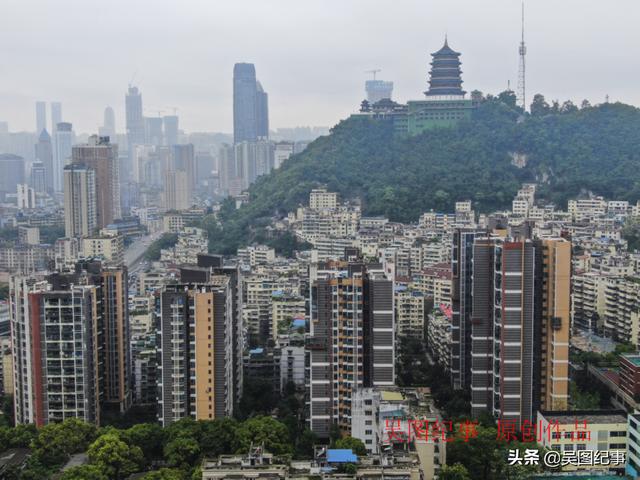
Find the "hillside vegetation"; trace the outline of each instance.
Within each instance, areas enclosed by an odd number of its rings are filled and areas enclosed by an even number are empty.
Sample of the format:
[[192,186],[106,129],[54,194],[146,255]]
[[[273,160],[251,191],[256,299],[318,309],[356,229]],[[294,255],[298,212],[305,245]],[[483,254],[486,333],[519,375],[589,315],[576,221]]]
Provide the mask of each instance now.
[[[250,189],[250,202],[236,211],[231,200],[225,202],[219,216],[219,223],[212,218],[205,218],[203,222],[210,235],[210,250],[224,253],[234,253],[237,247],[256,241],[280,241],[266,237],[265,228],[273,216],[281,216],[306,203],[311,189],[320,186],[339,192],[343,199],[360,198],[364,215],[384,215],[395,221],[415,222],[421,213],[432,209],[445,212],[452,211],[455,200],[473,199],[476,210],[485,212],[508,207],[522,182],[539,182],[541,197],[564,208],[568,198],[591,192],[607,197],[635,202],[640,196],[640,109],[617,103],[591,107],[586,102],[581,110],[569,103],[548,105],[542,96],[536,96],[531,113],[523,120],[510,95],[503,94],[485,100],[476,110],[471,120],[462,122],[455,127],[436,129],[411,138],[394,137],[391,124],[387,121],[363,117],[352,117],[337,124],[328,136],[317,139],[302,153],[291,157],[280,169],[260,178]],[[513,153],[525,155],[526,165],[521,168],[512,164]]]

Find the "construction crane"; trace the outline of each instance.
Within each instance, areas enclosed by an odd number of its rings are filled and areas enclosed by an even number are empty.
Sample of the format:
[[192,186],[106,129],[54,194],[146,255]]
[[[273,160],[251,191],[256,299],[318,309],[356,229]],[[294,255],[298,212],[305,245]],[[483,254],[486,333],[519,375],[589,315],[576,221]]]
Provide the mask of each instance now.
[[364,72],[367,73],[371,73],[373,76],[373,80],[376,80],[376,74],[382,71],[380,70],[382,69],[371,69],[373,70],[368,70]]

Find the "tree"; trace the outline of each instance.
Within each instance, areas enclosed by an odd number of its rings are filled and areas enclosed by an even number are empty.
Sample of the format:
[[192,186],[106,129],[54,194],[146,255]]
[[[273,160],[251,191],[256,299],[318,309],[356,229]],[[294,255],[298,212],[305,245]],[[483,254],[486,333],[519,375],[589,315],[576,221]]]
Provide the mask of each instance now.
[[232,452],[237,442],[236,438],[238,426],[238,422],[234,419],[230,418],[223,418],[202,422],[200,446],[202,453],[207,456],[216,457],[224,453]]
[[515,108],[517,103],[517,98],[515,92],[512,90],[506,90],[502,92],[497,97],[499,101],[511,107]]
[[192,438],[184,437],[179,437],[166,444],[164,448],[164,456],[169,465],[186,470],[190,468],[197,460],[200,454],[200,447],[197,441]]
[[287,427],[280,422],[270,417],[264,416],[258,416],[245,421],[237,428],[237,441],[236,450],[240,452],[248,452],[251,444],[257,445],[264,444],[264,449],[277,455],[292,453],[292,448]]
[[91,462],[101,467],[107,474],[109,479],[118,480],[122,479],[139,470],[144,460],[142,452],[138,446],[130,446],[120,439],[117,434],[111,433],[101,435],[89,448],[88,455]]
[[165,433],[160,425],[145,423],[143,424],[138,424],[120,433],[120,438],[128,444],[132,446],[136,446],[140,448],[143,453],[144,458],[148,461],[162,457],[163,451],[163,447],[165,439]]
[[532,116],[539,116],[546,115],[551,113],[551,108],[547,102],[546,103],[545,97],[541,94],[535,94],[532,102],[530,107],[530,111]]
[[478,435],[464,435],[466,429],[461,429],[453,440],[447,446],[447,460],[450,465],[460,464],[465,467],[470,477],[475,480],[501,480],[507,478],[513,480],[523,478],[537,471],[538,467],[525,467],[509,466],[507,462],[509,449],[535,448],[535,444],[523,444],[517,441],[507,442],[503,440],[498,440],[497,428],[478,425],[474,428]]
[[560,108],[561,113],[574,113],[578,111],[578,108],[572,101],[568,100],[562,104],[561,110]]
[[305,428],[302,433],[298,438],[296,446],[296,458],[312,458],[314,451],[314,447],[318,441],[318,436],[312,431],[308,428]]
[[343,438],[338,439],[335,443],[335,448],[340,449],[351,449],[356,455],[361,456],[366,456],[367,452],[366,448],[363,442],[359,439],[348,436]]
[[438,480],[471,480],[469,473],[464,465],[457,463],[452,465],[444,465],[440,470],[438,474]]
[[74,467],[64,470],[58,480],[109,480],[109,478],[99,465],[82,465]]
[[145,475],[142,480],[183,480],[185,477],[184,473],[180,470],[165,468],[163,468],[157,471],[151,472]]
[[45,466],[53,466],[60,465],[65,462],[70,455],[86,450],[87,446],[95,439],[96,433],[96,427],[93,425],[74,418],[70,418],[61,423],[50,423],[44,426],[39,430],[37,435],[32,444],[36,454]]

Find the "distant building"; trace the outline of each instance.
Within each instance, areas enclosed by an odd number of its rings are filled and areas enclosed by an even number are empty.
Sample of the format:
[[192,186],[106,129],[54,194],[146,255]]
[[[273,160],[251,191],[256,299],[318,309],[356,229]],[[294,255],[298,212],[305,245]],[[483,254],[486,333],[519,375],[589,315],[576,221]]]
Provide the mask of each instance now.
[[234,139],[235,144],[246,141],[254,142],[258,139],[257,126],[257,89],[255,68],[253,64],[242,63],[238,63],[234,65],[233,84]]
[[54,150],[53,173],[53,187],[55,192],[63,192],[63,171],[65,166],[69,163],[72,153],[72,148],[74,141],[74,135],[71,123],[62,122],[57,125],[57,128],[54,137]]
[[0,154],[0,199],[4,197],[8,194],[16,194],[16,185],[26,183],[24,182],[25,172],[25,165],[24,158],[20,156],[12,154]]
[[110,143],[108,138],[91,135],[87,144],[75,145],[72,150],[72,164],[77,165],[84,165],[95,172],[96,207],[98,211],[96,215],[98,228],[104,228],[115,220],[121,218],[120,197],[119,166],[117,145]]
[[131,163],[136,145],[143,145],[145,142],[145,121],[143,115],[143,106],[141,93],[137,87],[133,86],[129,86],[125,99],[126,121],[127,149],[130,163]]
[[234,143],[249,142],[254,142],[260,139],[267,139],[269,135],[268,106],[268,96],[261,85],[256,79],[255,65],[246,63],[237,63],[234,67],[234,75],[233,79],[234,91],[233,103],[234,113]]
[[[45,188],[40,190],[32,183],[32,186],[39,192],[47,192],[52,193],[53,191],[54,171],[53,152],[51,137],[45,128],[39,135],[38,142],[35,146],[35,159],[42,164],[44,171]],[[32,167],[32,176],[33,174],[33,165]]]
[[62,104],[59,102],[50,102],[51,114],[51,133],[54,134],[57,130],[57,125],[62,122]]
[[264,90],[260,82],[256,80],[256,109],[257,131],[257,138],[264,140],[269,138],[269,121],[268,98],[268,94]]
[[37,101],[35,106],[36,108],[36,134],[39,135],[42,131],[46,129],[46,102],[42,101]]
[[275,147],[274,156],[274,169],[280,168],[285,161],[294,153],[294,142],[285,141],[281,141],[276,143]]
[[116,135],[115,118],[115,114],[113,108],[109,106],[107,106],[104,111],[103,118],[103,124],[99,131],[99,135],[102,137],[109,137],[111,142],[116,143]]
[[32,209],[36,208],[36,201],[35,190],[25,183],[26,184],[17,184],[17,205],[18,209]]
[[164,145],[169,146],[175,145],[179,143],[179,117],[176,115],[163,116],[164,138]]
[[365,83],[365,88],[367,96],[367,101],[371,104],[376,103],[383,99],[392,99],[393,86],[393,82],[389,81],[379,80],[367,80]]

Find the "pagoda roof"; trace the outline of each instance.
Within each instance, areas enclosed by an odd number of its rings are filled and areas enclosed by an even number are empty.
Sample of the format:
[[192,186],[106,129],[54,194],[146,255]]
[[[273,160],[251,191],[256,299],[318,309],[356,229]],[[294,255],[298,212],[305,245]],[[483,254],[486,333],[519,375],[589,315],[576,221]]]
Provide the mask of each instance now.
[[437,56],[452,55],[459,56],[460,54],[461,53],[455,51],[449,47],[447,37],[445,37],[445,41],[443,47],[439,50],[437,52],[430,54],[435,57]]

